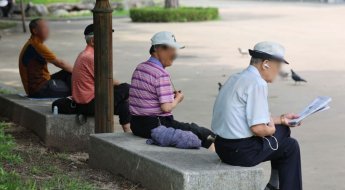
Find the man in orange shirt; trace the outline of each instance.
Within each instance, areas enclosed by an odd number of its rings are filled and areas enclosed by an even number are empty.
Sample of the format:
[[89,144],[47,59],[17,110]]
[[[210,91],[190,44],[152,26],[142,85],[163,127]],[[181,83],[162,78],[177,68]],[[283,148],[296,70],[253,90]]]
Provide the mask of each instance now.
[[[44,20],[39,18],[31,21],[29,25],[31,36],[22,49],[20,54],[19,61],[19,69],[21,78],[24,88],[26,92],[29,97],[38,98],[53,98],[71,96],[71,74],[73,66],[62,60],[57,58],[55,54],[49,50],[49,48],[43,43],[48,39],[49,35],[49,28],[47,22]],[[63,70],[50,76],[47,65],[49,63],[51,63],[58,67]]]
[[[85,38],[87,45],[84,51],[80,53],[75,63],[72,74],[72,94],[73,100],[77,105],[77,112],[80,114],[89,115],[93,116],[95,113],[95,92],[94,61],[94,31],[93,24],[89,24],[86,28],[84,32]],[[114,80],[114,113],[119,116],[119,121],[123,128],[124,132],[131,132],[130,127],[130,116],[128,100],[129,94],[129,84],[125,83],[120,84],[118,81]]]

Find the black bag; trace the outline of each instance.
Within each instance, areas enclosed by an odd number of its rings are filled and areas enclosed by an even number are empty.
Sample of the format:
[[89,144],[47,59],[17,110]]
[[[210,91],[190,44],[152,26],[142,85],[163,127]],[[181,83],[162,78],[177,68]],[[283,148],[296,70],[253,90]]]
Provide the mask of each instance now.
[[55,100],[52,104],[52,113],[54,110],[55,105],[58,109],[58,113],[61,114],[76,114],[77,112],[76,107],[76,103],[70,98],[72,97],[65,97],[67,98],[63,98]]

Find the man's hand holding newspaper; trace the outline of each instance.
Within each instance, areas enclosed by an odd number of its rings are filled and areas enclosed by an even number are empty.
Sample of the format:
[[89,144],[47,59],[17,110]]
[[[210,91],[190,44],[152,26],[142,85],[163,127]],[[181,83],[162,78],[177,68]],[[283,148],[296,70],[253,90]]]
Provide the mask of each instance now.
[[330,107],[328,104],[332,101],[331,97],[323,96],[319,96],[321,97],[318,97],[305,108],[302,112],[298,114],[299,117],[295,119],[290,120],[289,123],[292,126],[298,126],[301,122],[302,120],[315,113],[319,112],[324,111],[330,108]]

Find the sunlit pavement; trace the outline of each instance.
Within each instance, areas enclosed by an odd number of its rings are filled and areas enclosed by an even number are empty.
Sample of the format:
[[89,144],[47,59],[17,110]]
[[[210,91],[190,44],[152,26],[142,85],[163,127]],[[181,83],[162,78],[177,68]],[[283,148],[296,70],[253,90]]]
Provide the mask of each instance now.
[[[131,23],[128,18],[112,20],[116,31],[114,35],[114,77],[123,81],[129,82],[133,70],[137,64],[147,59],[149,55],[150,38],[155,32],[165,30],[174,32],[178,41],[186,45],[186,49],[180,51],[180,57],[173,67],[169,68],[175,87],[182,90],[185,95],[184,101],[175,111],[176,119],[183,121],[193,121],[206,127],[210,126],[213,102],[218,92],[218,82],[224,82],[228,76],[246,67],[249,62],[249,57],[240,55],[237,48],[249,49],[258,41],[269,40],[280,42],[285,45],[288,59],[292,65],[284,67],[287,71],[292,68],[309,81],[308,83],[296,86],[291,80],[277,80],[275,84],[270,85],[269,97],[271,104],[271,113],[278,115],[287,112],[298,112],[317,95],[328,95],[333,97],[332,108],[328,111],[314,116],[305,121],[303,126],[297,129],[293,129],[293,136],[299,140],[301,146],[304,183],[304,188],[308,190],[336,190],[345,189],[345,139],[344,112],[345,102],[343,98],[345,94],[345,39],[344,30],[345,6],[341,5],[253,2],[187,0],[180,2],[184,5],[220,6],[221,20],[209,22],[181,23],[157,23],[153,24],[137,23]],[[79,52],[84,48],[83,28],[92,21],[65,21],[61,22],[51,22],[51,38],[46,44],[60,57],[73,63]],[[23,35],[18,27],[13,33],[4,33],[0,43],[0,83],[22,88],[17,68],[19,51],[29,35]],[[269,173],[269,164],[264,164],[268,175]],[[50,71],[58,71],[52,66]]]

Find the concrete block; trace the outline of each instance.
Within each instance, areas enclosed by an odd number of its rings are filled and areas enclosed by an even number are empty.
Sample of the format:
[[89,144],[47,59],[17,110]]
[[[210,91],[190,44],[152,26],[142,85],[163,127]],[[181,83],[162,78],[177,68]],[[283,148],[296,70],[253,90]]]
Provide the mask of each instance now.
[[139,182],[145,187],[151,190],[260,190],[263,186],[263,169],[258,167],[253,167],[249,168],[232,166],[222,163],[216,154],[203,148],[198,150],[188,150],[155,146],[145,144],[146,139],[136,137],[132,134],[116,133],[110,134],[94,134],[90,136],[89,159],[89,164],[91,167],[110,171],[114,174],[119,174],[135,182]]
[[94,133],[94,118],[88,116],[86,124],[79,124],[76,119],[76,115],[53,115],[51,111],[51,101],[41,100],[30,100],[21,96],[11,94],[13,95],[0,95],[0,116],[5,117],[22,126],[31,130],[38,135],[45,144],[47,146],[60,151],[82,151],[87,149],[89,137],[90,134]]

